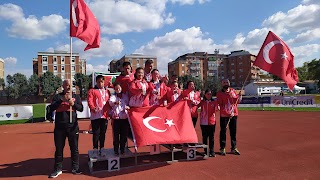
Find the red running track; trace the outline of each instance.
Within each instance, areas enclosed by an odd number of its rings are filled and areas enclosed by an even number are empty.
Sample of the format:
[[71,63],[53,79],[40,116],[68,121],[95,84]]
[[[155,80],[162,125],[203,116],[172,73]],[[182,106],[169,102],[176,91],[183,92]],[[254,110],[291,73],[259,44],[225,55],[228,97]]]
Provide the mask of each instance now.
[[[319,131],[320,123],[320,112],[276,112],[254,111],[241,111],[238,122],[238,147],[241,153],[241,157],[230,154],[226,156],[219,156],[205,160],[184,162],[180,162],[172,164],[152,165],[132,168],[110,173],[106,172],[90,175],[88,171],[87,160],[87,152],[91,147],[91,134],[81,134],[79,142],[80,158],[80,165],[84,174],[80,175],[72,175],[70,172],[70,152],[67,143],[65,149],[64,173],[57,178],[62,179],[92,179],[112,177],[114,179],[197,179],[273,179],[320,179],[320,135]],[[0,140],[1,144],[0,163],[0,179],[46,179],[48,175],[52,170],[54,161],[53,158],[54,153],[53,132],[54,125],[50,123],[38,123],[34,124],[5,125],[0,126]],[[112,142],[111,127],[109,122],[106,140],[107,149],[112,147]],[[219,151],[219,122],[215,134],[215,151]],[[89,123],[88,121],[80,121],[80,130],[87,130]],[[196,129],[200,140],[201,131],[198,124]],[[230,140],[227,138],[227,148],[230,149]]]

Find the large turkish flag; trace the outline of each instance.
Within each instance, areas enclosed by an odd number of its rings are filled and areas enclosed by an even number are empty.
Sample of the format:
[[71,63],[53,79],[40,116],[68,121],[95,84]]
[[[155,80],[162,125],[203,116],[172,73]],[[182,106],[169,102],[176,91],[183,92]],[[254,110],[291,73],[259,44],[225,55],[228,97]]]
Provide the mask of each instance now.
[[86,51],[87,50],[93,48],[98,48],[100,45],[100,27],[98,22],[94,15],[89,8],[85,3],[84,0],[70,0],[70,36],[72,37],[76,37],[80,39],[88,44],[84,50]]
[[277,76],[285,81],[288,86],[288,88],[292,90],[299,80],[298,78],[298,74],[294,66],[294,57],[289,48],[284,41],[283,41],[272,32],[270,30],[261,48],[253,65],[257,66],[266,71]]
[[190,108],[187,103],[187,101],[178,101],[180,102],[170,104],[166,107],[162,106],[156,106],[137,108],[131,108],[128,113],[129,117],[129,121],[132,129],[133,134],[134,142],[137,147],[156,144],[166,144],[189,143],[197,143],[198,141],[197,135],[193,126],[191,117]]

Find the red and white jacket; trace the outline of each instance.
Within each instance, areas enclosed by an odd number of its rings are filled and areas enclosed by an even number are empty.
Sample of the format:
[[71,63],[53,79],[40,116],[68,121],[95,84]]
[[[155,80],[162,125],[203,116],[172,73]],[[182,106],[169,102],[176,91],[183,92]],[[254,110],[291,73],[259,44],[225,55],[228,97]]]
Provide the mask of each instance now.
[[[140,107],[149,106],[149,100],[150,90],[149,85],[144,79],[142,80],[135,80],[131,82],[129,90],[130,95],[129,104],[130,107]],[[141,91],[142,89],[143,91],[143,92]]]
[[129,87],[131,83],[134,79],[134,74],[132,73],[128,75],[126,75],[120,74],[120,75],[116,77],[115,83],[119,83],[121,85],[122,91],[122,92],[126,94],[128,92],[129,88]]
[[219,107],[217,101],[206,100],[202,100],[198,106],[201,108],[200,115],[200,125],[215,125],[216,123],[215,114],[219,109]]
[[87,100],[90,111],[90,119],[93,120],[101,118],[105,118],[105,120],[108,116],[108,110],[110,109],[108,101],[110,97],[110,92],[109,90],[104,88],[103,89],[99,89],[96,85],[95,88],[89,90]]
[[188,103],[190,107],[191,113],[191,115],[193,118],[197,118],[198,117],[198,113],[197,108],[198,110],[198,105],[200,102],[201,101],[200,92],[191,90],[189,89],[187,89],[183,91],[182,95],[187,101],[188,99]]
[[[128,118],[125,107],[129,105],[129,99],[127,94],[121,93],[119,94],[115,94],[111,96],[109,100],[109,104],[111,108],[111,115],[112,119],[126,119]],[[116,103],[117,102],[119,103]]]
[[220,107],[220,115],[221,117],[225,117],[238,116],[238,104],[240,103],[241,99],[234,89],[233,88],[229,88],[229,92],[227,92],[223,90],[219,91],[216,96],[217,97],[217,101]]
[[144,77],[147,82],[151,82],[152,78],[152,75],[150,71],[150,73],[146,73],[145,71],[144,76]]
[[180,100],[180,98],[179,98],[181,94],[182,91],[180,89],[176,89],[170,88],[168,86],[167,98],[167,102],[170,103],[175,102]]
[[[167,92],[167,87],[163,82],[159,81],[157,82],[149,82],[150,92],[150,98],[149,96],[150,101],[150,103],[149,101],[150,106],[157,105],[163,105],[165,99],[166,100],[167,100],[166,96]],[[160,99],[158,99],[158,96],[160,96]]]

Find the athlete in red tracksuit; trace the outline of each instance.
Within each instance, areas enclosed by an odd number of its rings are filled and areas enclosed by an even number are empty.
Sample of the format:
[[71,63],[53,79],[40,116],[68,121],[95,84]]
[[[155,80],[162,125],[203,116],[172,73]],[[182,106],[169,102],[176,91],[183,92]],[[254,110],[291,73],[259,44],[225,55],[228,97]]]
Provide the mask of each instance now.
[[150,91],[150,95],[149,99],[150,99],[149,105],[151,106],[158,105],[164,105],[164,101],[167,101],[167,96],[166,96],[168,88],[164,82],[160,81],[160,75],[158,70],[156,69],[151,70],[152,78],[150,82],[149,83]]
[[140,68],[140,67],[136,69],[135,76],[135,80],[131,82],[129,89],[130,98],[129,101],[129,106],[132,107],[142,107],[149,106],[149,102],[150,88],[147,81],[144,78],[144,72],[143,68]]
[[[215,114],[216,112],[219,108],[218,103],[212,99],[212,93],[210,90],[206,90],[202,101],[200,102],[199,107],[201,108],[200,115],[200,125],[202,132],[203,145],[204,144],[208,145],[207,141],[209,137],[209,157],[215,157],[214,148],[214,136],[216,124]],[[207,154],[207,149],[205,149],[205,153]]]
[[[63,80],[63,87],[64,91],[61,93],[54,96],[52,102],[50,106],[52,111],[56,111],[55,121],[54,136],[54,141],[56,150],[55,151],[55,159],[54,170],[49,176],[49,178],[54,178],[58,176],[62,173],[63,151],[65,144],[66,137],[68,139],[69,145],[71,153],[72,171],[73,174],[81,174],[81,171],[79,169],[79,152],[78,148],[79,132],[79,128],[78,124],[76,111],[83,112],[83,106],[79,95],[72,94],[71,89],[71,84],[69,80]],[[70,123],[70,105],[72,108],[72,119]]]
[[167,93],[167,102],[170,103],[175,102],[180,100],[181,90],[180,91],[178,82],[174,82],[171,86],[171,87]]
[[119,83],[122,88],[122,93],[129,95],[128,90],[129,92],[129,87],[131,83],[134,79],[134,74],[132,72],[132,68],[130,62],[123,62],[123,66],[122,64],[123,69],[122,73],[118,76],[116,78],[115,83]]
[[237,148],[236,145],[236,135],[237,127],[238,109],[238,105],[240,102],[242,97],[238,95],[234,89],[230,87],[230,83],[228,79],[224,79],[223,81],[222,79],[222,85],[223,89],[217,93],[217,101],[220,107],[220,154],[222,155],[226,155],[225,147],[226,145],[226,128],[229,121],[229,125],[231,140],[231,151],[233,154],[240,155],[240,153]]
[[96,86],[92,89],[89,90],[87,99],[88,105],[90,109],[90,118],[92,127],[93,135],[92,141],[93,143],[94,154],[94,158],[97,158],[98,152],[98,145],[100,142],[100,148],[99,155],[105,155],[102,153],[104,148],[105,138],[108,122],[107,120],[108,116],[108,111],[110,108],[108,101],[110,97],[110,93],[109,90],[104,87],[104,76],[100,75],[99,74],[96,78]]
[[188,89],[184,90],[182,94],[183,98],[187,100],[190,107],[192,119],[194,127],[196,126],[196,124],[198,117],[198,113],[197,108],[198,110],[198,105],[200,102],[201,101],[200,94],[198,91],[195,91],[195,86],[193,81],[188,81],[187,84]]

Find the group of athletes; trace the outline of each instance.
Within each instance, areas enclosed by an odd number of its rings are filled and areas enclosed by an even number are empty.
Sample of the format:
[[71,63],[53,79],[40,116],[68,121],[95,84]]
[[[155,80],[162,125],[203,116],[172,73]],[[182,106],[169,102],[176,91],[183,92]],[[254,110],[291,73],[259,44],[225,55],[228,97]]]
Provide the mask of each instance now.
[[[231,153],[237,155],[241,155],[236,145],[236,137],[238,110],[237,106],[240,102],[242,97],[231,87],[228,79],[221,80],[222,88],[216,95],[216,100],[213,99],[211,90],[205,90],[202,97],[196,89],[193,81],[187,81],[187,89],[182,90],[179,85],[178,76],[174,75],[169,78],[167,76],[161,77],[159,71],[153,68],[153,61],[149,59],[145,62],[145,68],[140,67],[133,71],[130,62],[124,62],[122,66],[122,73],[118,76],[113,84],[105,84],[104,76],[99,75],[95,78],[96,86],[89,90],[87,100],[90,111],[90,117],[92,130],[93,158],[98,158],[98,156],[104,156],[104,146],[108,121],[110,118],[113,131],[113,147],[115,155],[124,154],[128,135],[130,135],[130,126],[128,120],[127,110],[131,107],[140,107],[162,105],[182,100],[187,101],[190,107],[192,121],[195,128],[199,118],[203,143],[209,146],[209,157],[215,157],[214,146],[214,136],[216,125],[216,112],[220,110],[220,155],[226,156],[226,131],[229,126],[231,141]],[[51,106],[51,111],[56,111],[55,120],[54,136],[55,150],[55,158],[54,171],[48,176],[53,179],[62,173],[63,150],[64,149],[66,137],[70,145],[72,164],[72,174],[81,174],[79,167],[79,153],[78,149],[79,129],[78,123],[76,115],[76,111],[83,111],[83,106],[79,96],[71,92],[71,85],[69,80],[63,81],[63,92],[54,96]],[[111,94],[107,86],[114,88],[114,93]],[[198,108],[200,108],[200,117],[198,117]],[[72,118],[69,117],[72,113]]]

